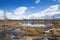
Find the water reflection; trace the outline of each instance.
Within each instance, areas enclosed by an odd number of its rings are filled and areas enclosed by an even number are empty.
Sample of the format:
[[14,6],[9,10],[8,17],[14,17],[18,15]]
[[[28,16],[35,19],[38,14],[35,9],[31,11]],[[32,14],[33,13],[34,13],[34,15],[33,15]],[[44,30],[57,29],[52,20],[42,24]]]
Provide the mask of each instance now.
[[23,26],[27,26],[36,27],[43,27],[52,26],[53,24],[52,23],[42,24],[37,24],[25,23],[20,23],[19,25]]

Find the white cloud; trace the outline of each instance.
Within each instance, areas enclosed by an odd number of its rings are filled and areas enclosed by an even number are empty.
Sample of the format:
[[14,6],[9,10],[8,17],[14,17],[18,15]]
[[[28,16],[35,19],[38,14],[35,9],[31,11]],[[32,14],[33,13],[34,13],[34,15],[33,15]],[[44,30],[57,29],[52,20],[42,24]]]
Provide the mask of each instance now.
[[[56,14],[60,14],[60,10],[59,7],[60,5],[53,5],[44,10],[36,13],[33,13],[30,15],[25,16],[27,15],[23,15],[27,12],[25,11],[29,9],[26,7],[20,7],[15,10],[12,12],[6,12],[8,19],[38,19],[42,18],[43,19],[42,17],[46,15],[51,16],[55,15]],[[4,11],[2,10],[0,10],[0,19],[2,14],[3,16]]]
[[29,15],[29,18],[31,18],[31,17],[35,19],[41,18],[42,17],[46,15],[51,16],[55,15],[56,14],[60,14],[60,10],[59,7],[60,5],[53,5],[43,11],[39,12]]
[[4,11],[2,10],[0,10],[0,16],[2,16]]
[[59,5],[55,5],[51,6],[45,10],[41,12],[47,15],[53,15],[59,12]]
[[3,15],[4,11],[2,10],[0,10],[0,19],[3,19]]
[[30,18],[33,19],[37,19],[41,18],[41,17],[46,15],[46,14],[39,12],[37,13],[36,13],[29,15],[29,20]]
[[40,1],[41,0],[34,0],[36,1],[34,2],[38,4]]
[[32,6],[31,8],[36,8]]
[[[25,15],[24,14],[28,8],[26,7],[21,7],[17,8],[18,9],[11,11],[13,12],[9,12],[5,11],[8,19],[21,19],[25,18]],[[2,10],[0,10],[0,18],[2,14],[3,16],[4,12],[3,10]]]
[[[21,19],[25,18],[24,12],[25,13],[27,12],[25,11],[29,8],[25,7],[21,7],[17,8],[17,9],[13,11],[13,16],[11,13],[12,17],[10,15],[9,18],[12,19]],[[14,16],[14,14],[15,14],[15,15]]]
[[14,14],[16,14],[20,15],[24,13],[25,13],[25,11],[29,8],[25,7],[21,7],[17,8],[15,11],[14,9]]

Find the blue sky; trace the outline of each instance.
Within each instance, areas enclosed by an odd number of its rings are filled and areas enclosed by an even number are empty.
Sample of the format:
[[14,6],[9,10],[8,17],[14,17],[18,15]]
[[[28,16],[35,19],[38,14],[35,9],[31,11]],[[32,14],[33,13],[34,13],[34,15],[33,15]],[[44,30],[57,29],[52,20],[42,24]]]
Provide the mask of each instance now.
[[[5,11],[8,19],[37,19],[44,18],[42,19],[47,18],[53,18],[51,17],[59,14],[60,14],[60,0],[0,0],[0,19],[3,18],[4,11]],[[56,18],[60,18],[60,16],[56,16]]]

